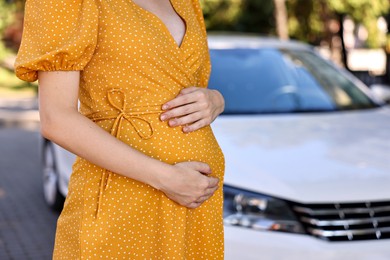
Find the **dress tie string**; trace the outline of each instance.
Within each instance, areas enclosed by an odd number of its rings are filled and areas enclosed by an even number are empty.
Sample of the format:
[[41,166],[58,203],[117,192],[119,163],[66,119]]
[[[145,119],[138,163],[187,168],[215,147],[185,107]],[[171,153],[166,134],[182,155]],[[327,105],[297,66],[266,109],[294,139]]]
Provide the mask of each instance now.
[[[100,111],[87,115],[88,118],[95,122],[107,120],[114,120],[114,122],[111,131],[111,135],[119,139],[121,132],[123,121],[127,121],[134,129],[140,138],[144,140],[152,138],[154,131],[152,124],[146,119],[141,116],[153,114],[158,114],[164,112],[161,108],[161,105],[150,105],[142,107],[133,107],[130,109],[127,108],[127,95],[122,89],[109,89],[107,95],[109,104],[114,107],[117,111]],[[111,181],[112,172],[104,169],[100,183],[97,208],[96,213],[96,218],[100,217],[99,216],[104,191],[108,189]],[[145,133],[141,130],[142,126],[148,128],[148,131]],[[119,94],[119,99],[114,97],[115,94]]]

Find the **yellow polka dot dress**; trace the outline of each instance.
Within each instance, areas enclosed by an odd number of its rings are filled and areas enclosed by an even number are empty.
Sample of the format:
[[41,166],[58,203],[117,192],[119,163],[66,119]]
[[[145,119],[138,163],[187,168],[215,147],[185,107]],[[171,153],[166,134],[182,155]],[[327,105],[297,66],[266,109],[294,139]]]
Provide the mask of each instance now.
[[[129,0],[27,0],[25,22],[22,44],[16,60],[15,69],[18,77],[27,81],[36,81],[38,71],[62,71],[81,70],[81,75],[79,96],[81,113],[123,142],[151,157],[170,164],[186,161],[201,161],[210,164],[214,175],[223,180],[224,160],[222,153],[210,127],[205,127],[192,133],[185,134],[180,127],[172,128],[159,119],[162,104],[176,97],[181,89],[192,86],[207,87],[210,70],[210,63],[203,18],[198,0],[171,0],[171,4],[186,23],[186,33],[179,47],[166,27],[158,17]],[[222,187],[210,199],[197,209],[187,209],[170,200],[161,192],[147,185],[101,168],[81,158],[76,158],[69,185],[69,191],[63,211],[58,221],[54,253],[54,259],[205,259],[210,260],[223,259]]]

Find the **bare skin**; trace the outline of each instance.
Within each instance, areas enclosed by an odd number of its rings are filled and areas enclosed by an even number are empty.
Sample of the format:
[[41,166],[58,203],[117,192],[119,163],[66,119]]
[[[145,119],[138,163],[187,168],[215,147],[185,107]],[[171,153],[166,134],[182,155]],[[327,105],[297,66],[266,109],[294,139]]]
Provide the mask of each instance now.
[[[210,176],[211,170],[207,164],[200,162],[184,162],[174,165],[170,165],[151,158],[132,148],[115,138],[78,112],[78,98],[80,75],[80,71],[66,71],[45,72],[39,71],[39,100],[41,123],[41,131],[44,136],[77,155],[101,167],[147,184],[165,193],[166,196],[181,205],[190,208],[195,208],[211,197],[218,188],[219,180]],[[163,105],[163,109],[167,111],[161,115],[163,120],[168,120],[171,127],[183,126],[183,132],[191,132],[209,124],[223,111],[224,103],[222,95],[217,91],[194,87],[185,89],[174,99]],[[152,0],[146,1],[134,0],[134,2],[147,10],[156,14],[167,26],[176,42],[180,44],[185,32],[185,24],[174,10],[168,0]]]
[[135,4],[158,17],[165,25],[170,32],[172,36],[175,40],[178,46],[180,46],[185,34],[186,26],[184,22],[176,12],[171,4],[169,0],[130,0]]

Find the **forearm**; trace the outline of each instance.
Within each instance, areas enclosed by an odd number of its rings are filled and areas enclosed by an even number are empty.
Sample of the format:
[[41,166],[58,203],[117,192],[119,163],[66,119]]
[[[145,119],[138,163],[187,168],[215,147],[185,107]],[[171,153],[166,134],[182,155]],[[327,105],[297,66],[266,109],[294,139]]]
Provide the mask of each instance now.
[[56,115],[42,124],[42,134],[49,139],[75,154],[103,168],[150,185],[158,189],[160,188],[160,175],[165,174],[172,170],[172,166],[151,158],[136,150],[112,136],[93,122],[76,111],[63,111],[65,112],[56,111]]
[[167,175],[171,173],[173,167],[172,166],[151,158],[134,149],[112,136],[90,120],[72,109],[66,110],[56,110],[54,108],[49,113],[43,116],[41,111],[42,125],[42,134],[49,139],[53,141],[66,149],[98,166],[122,175],[145,183],[159,189],[161,184],[160,180],[163,174]]

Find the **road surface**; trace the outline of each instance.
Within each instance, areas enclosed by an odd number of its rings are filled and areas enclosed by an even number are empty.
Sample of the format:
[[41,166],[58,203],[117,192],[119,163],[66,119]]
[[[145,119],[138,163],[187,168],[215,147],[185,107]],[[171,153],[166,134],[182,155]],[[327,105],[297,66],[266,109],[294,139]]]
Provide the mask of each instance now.
[[41,176],[39,162],[40,158],[38,154],[38,141],[39,134],[36,128],[25,130],[18,128],[0,128],[0,260],[24,260],[35,259],[40,260],[51,259],[54,241],[55,230],[58,213],[53,212],[47,208],[44,202],[41,184]]

